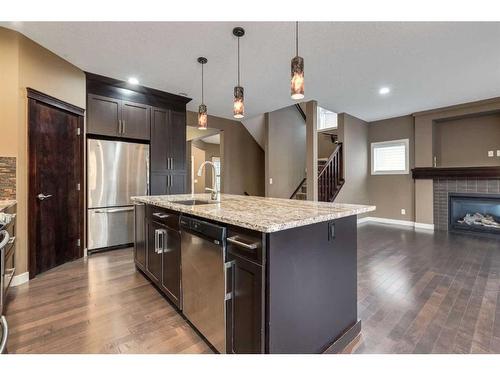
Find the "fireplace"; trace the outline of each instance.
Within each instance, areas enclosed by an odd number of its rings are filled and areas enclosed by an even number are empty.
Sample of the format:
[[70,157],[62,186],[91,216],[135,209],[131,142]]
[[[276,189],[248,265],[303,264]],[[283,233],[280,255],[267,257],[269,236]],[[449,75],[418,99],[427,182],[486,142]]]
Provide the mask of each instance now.
[[448,216],[449,220],[448,225],[449,230],[455,232],[472,232],[482,234],[500,236],[500,195],[494,194],[455,193],[449,193],[448,211]]

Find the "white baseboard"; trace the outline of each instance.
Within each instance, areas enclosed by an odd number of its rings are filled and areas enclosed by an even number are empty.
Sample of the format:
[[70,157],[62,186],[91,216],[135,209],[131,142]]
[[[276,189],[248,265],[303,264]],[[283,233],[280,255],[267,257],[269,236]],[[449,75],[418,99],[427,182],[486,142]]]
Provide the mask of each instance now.
[[395,225],[405,226],[412,227],[418,229],[434,230],[434,225],[432,224],[419,223],[411,221],[401,220],[390,219],[386,218],[372,217],[366,217],[358,219],[358,225],[367,222],[375,222],[384,224]]
[[29,272],[27,272],[17,275],[16,275],[12,278],[11,285],[12,287],[20,285],[25,283],[29,281]]

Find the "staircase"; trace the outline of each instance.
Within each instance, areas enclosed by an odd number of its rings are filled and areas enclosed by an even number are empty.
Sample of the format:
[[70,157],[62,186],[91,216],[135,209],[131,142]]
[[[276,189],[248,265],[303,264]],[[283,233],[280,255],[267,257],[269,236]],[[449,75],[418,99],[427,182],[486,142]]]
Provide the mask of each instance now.
[[[337,143],[337,147],[328,159],[318,159],[318,201],[333,202],[336,196],[337,196],[345,182],[343,168],[343,160],[342,143]],[[307,199],[307,182],[305,177],[299,185],[290,198],[290,199],[305,200]]]

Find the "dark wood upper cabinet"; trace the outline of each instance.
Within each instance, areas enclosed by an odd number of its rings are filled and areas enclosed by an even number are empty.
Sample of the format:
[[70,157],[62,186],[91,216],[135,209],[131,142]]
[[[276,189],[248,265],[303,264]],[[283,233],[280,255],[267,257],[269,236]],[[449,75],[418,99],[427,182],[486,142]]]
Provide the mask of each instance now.
[[168,142],[169,140],[169,122],[170,111],[166,109],[156,108],[152,108],[151,141],[151,148],[150,152],[151,158],[151,169],[153,172],[157,171],[159,172],[168,170],[169,158]]
[[144,140],[150,140],[150,107],[147,105],[111,98],[90,94],[88,97],[88,114],[87,133],[97,135]]
[[97,95],[88,95],[88,101],[87,106],[88,110],[87,127],[87,133],[109,136],[117,136],[120,134],[121,102],[119,99],[110,98]]
[[186,112],[176,111],[171,111],[170,141],[170,156],[172,159],[171,164],[171,169],[179,171],[180,170],[185,170],[186,166]]
[[121,106],[121,118],[122,122],[121,127],[121,136],[128,138],[146,140],[150,140],[150,107],[146,105],[126,101],[122,101]]

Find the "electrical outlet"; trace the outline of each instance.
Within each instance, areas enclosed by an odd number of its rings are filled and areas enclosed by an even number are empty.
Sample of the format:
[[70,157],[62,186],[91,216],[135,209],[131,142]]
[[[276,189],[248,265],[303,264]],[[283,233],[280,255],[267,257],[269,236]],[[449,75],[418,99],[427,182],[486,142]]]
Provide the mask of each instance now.
[[494,151],[488,151],[488,157],[494,157]]
[[403,207],[403,209],[401,209],[401,215],[406,215],[406,211]]
[[273,183],[273,179],[271,178],[269,178],[269,184],[272,185]]

